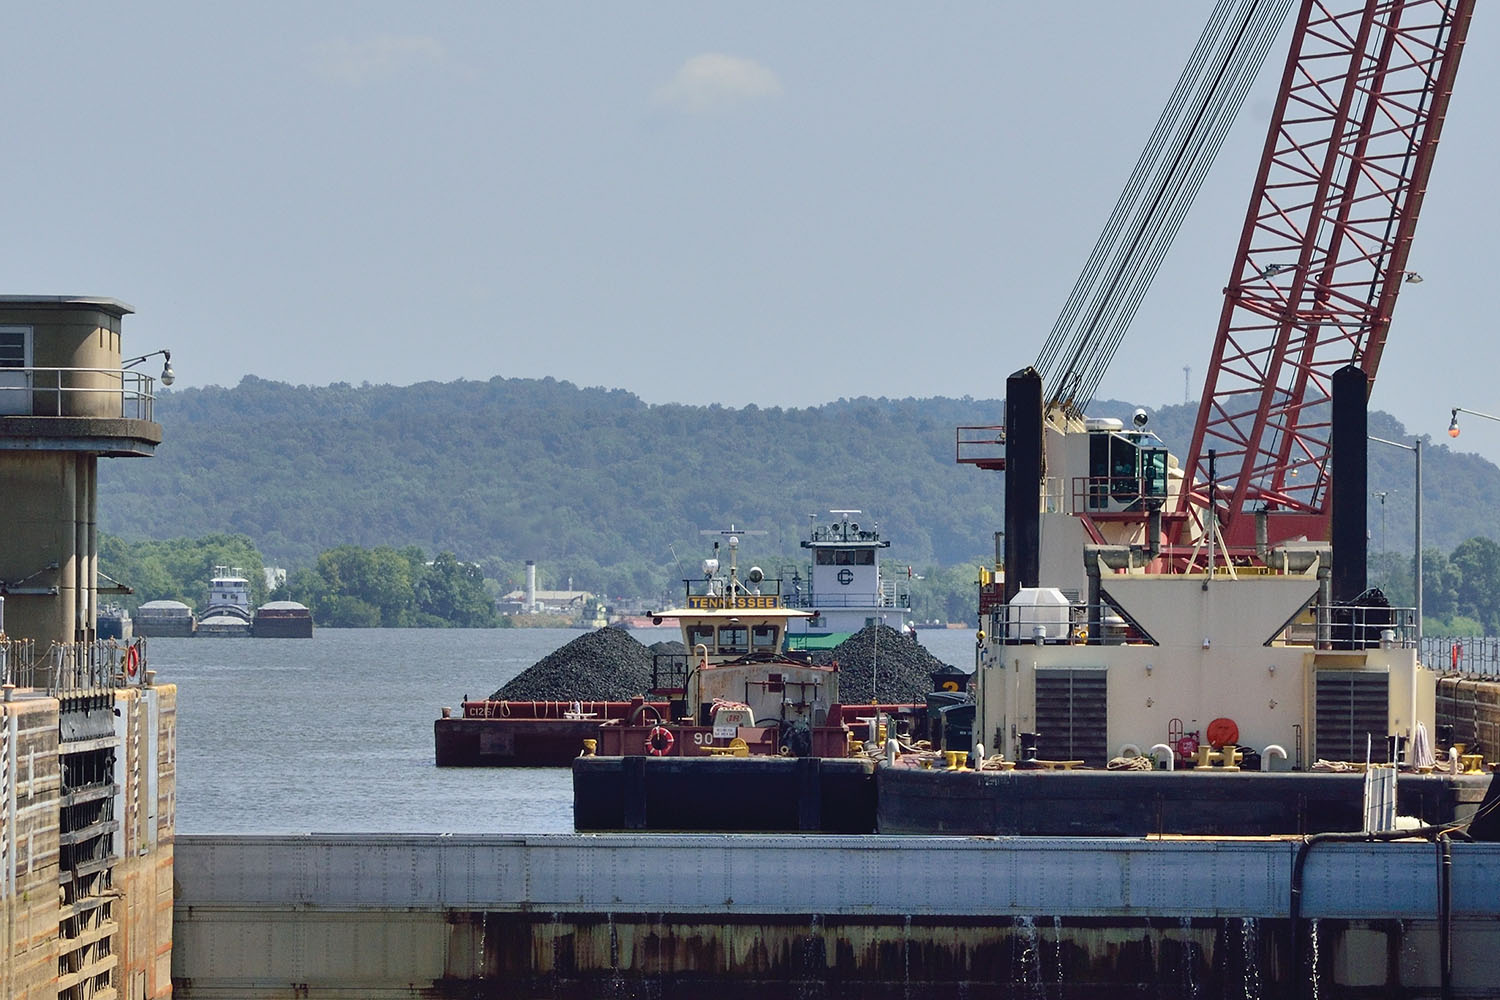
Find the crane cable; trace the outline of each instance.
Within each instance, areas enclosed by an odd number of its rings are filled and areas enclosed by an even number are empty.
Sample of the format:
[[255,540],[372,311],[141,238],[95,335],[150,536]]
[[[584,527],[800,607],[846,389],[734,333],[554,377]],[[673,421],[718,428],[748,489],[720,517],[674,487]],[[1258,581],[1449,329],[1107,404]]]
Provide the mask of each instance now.
[[1037,368],[1052,386],[1051,401],[1080,414],[1099,383],[1248,92],[1286,16],[1291,0],[1219,0],[1140,158],[1038,357]]

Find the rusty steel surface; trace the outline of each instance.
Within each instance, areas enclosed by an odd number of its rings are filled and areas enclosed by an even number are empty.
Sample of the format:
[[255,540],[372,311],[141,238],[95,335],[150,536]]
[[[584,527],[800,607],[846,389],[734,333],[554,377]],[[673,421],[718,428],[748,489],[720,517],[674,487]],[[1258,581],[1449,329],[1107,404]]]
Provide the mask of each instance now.
[[[1296,840],[1141,840],[783,835],[610,835],[474,836],[380,834],[281,836],[178,836],[176,907],[308,907],[341,910],[407,910],[507,912],[787,914],[1013,917],[1040,914],[1070,916],[1278,917],[1287,915]],[[1423,842],[1324,844],[1308,856],[1302,911],[1307,918],[1429,918],[1438,908],[1433,845]],[[1455,843],[1453,849],[1453,913],[1466,918],[1500,918],[1500,845]]]

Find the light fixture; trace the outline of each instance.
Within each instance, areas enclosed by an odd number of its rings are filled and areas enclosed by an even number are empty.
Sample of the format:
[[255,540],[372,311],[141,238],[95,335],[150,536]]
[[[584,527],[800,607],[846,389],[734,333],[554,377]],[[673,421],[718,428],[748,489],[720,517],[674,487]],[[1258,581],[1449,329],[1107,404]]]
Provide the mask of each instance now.
[[121,367],[122,371],[130,369],[144,361],[155,356],[160,355],[165,358],[160,380],[164,386],[171,386],[175,380],[175,373],[171,366],[171,354],[170,349],[161,349],[138,357],[132,358],[122,362]]
[[1300,265],[1293,263],[1272,263],[1265,265],[1261,270],[1259,275],[1263,278],[1268,278],[1285,271],[1297,268]]
[[1420,283],[1424,280],[1421,274],[1413,271],[1401,271],[1400,273],[1403,277],[1404,282],[1412,284]]
[[1451,438],[1457,438],[1461,432],[1458,423],[1458,413],[1463,412],[1486,419],[1500,422],[1500,417],[1484,412],[1461,407],[1454,407],[1451,411],[1451,418],[1448,433]]

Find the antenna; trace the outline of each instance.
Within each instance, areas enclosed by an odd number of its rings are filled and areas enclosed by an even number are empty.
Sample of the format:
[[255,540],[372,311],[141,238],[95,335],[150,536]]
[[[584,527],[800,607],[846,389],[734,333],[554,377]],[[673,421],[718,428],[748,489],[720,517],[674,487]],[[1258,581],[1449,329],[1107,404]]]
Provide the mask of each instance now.
[[[728,593],[732,595],[738,592],[740,588],[737,579],[737,563],[736,559],[740,536],[754,535],[763,536],[768,534],[766,530],[750,529],[738,529],[732,521],[727,529],[700,529],[700,535],[709,536],[714,535],[727,536],[730,555],[729,560],[729,570]],[[717,551],[719,543],[716,539],[714,544]]]

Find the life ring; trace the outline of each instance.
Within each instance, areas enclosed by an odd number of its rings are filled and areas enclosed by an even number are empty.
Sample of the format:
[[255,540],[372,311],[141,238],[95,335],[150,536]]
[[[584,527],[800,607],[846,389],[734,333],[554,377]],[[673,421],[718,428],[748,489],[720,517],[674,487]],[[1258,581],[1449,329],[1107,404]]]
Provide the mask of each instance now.
[[124,661],[125,672],[128,678],[134,679],[138,673],[139,667],[139,655],[137,647],[133,645],[128,645],[126,649]]
[[675,743],[675,739],[672,733],[667,729],[659,725],[653,728],[647,735],[645,743],[647,752],[653,756],[664,756],[670,753]]
[[1226,745],[1239,743],[1239,731],[1235,722],[1228,718],[1216,718],[1209,723],[1205,730],[1205,735],[1210,745],[1216,749]]

